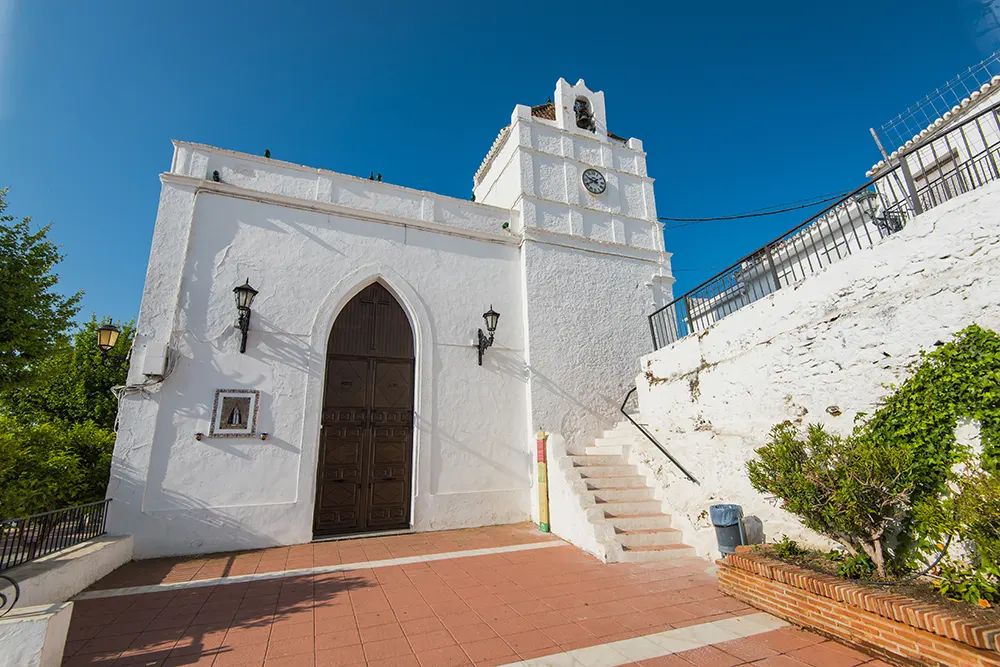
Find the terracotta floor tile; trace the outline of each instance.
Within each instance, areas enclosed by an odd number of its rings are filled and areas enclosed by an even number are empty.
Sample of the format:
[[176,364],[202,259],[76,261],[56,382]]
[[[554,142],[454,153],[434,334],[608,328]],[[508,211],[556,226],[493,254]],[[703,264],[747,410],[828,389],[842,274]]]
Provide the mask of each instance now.
[[516,652],[512,647],[499,637],[493,637],[495,638],[485,639],[462,643],[461,647],[470,659],[477,664],[482,661],[489,660],[501,657],[510,657],[510,662],[516,661]]
[[535,629],[533,625],[525,618],[519,616],[510,618],[504,618],[492,621],[488,621],[488,625],[499,635],[502,637]]
[[378,664],[378,661],[387,658],[409,655],[413,652],[405,638],[399,637],[395,639],[386,639],[374,642],[366,642],[362,644],[365,652],[365,659],[371,664]]
[[467,614],[452,614],[440,617],[440,619],[447,629],[451,630],[456,628],[485,622],[479,615],[471,612]]
[[564,625],[566,622],[566,615],[556,611],[544,611],[539,613],[525,615],[524,619],[540,630],[558,625]]
[[276,658],[266,657],[264,663],[264,667],[314,667],[315,663],[315,656],[312,654],[301,654],[284,657],[278,657]]
[[852,667],[871,661],[872,657],[851,648],[830,641],[826,641],[788,653],[789,656],[814,667]]
[[494,606],[477,610],[476,612],[481,619],[487,623],[491,623],[495,621],[517,618],[521,618],[521,615],[508,606],[499,604]]
[[524,657],[526,652],[549,648],[555,649],[556,643],[549,637],[540,630],[534,629],[529,631],[504,636],[504,641],[520,655]]
[[767,658],[758,662],[753,663],[754,667],[807,667],[807,664],[786,655],[780,655],[775,657]]
[[779,655],[779,652],[759,641],[757,636],[748,637],[716,644],[717,648],[744,661],[749,662]]
[[413,635],[442,630],[447,629],[439,617],[428,617],[409,620],[400,621],[404,634],[408,636]]
[[360,645],[342,647],[329,650],[317,650],[315,657],[315,663],[316,667],[344,667],[365,664],[365,655]]
[[452,634],[447,630],[443,628],[435,631],[410,635],[407,638],[414,652],[418,653],[453,645],[457,643]]
[[357,626],[360,628],[377,625],[381,625],[398,622],[395,616],[391,611],[382,611],[378,612],[357,614],[356,618]]
[[170,657],[163,661],[162,667],[210,667],[216,659],[214,653],[202,656],[194,655],[189,655]]
[[472,624],[449,628],[450,631],[455,640],[462,644],[474,641],[494,638],[498,636],[496,632],[486,623],[474,623]]
[[759,641],[768,647],[780,653],[788,653],[825,641],[818,635],[795,628],[782,628],[782,629],[756,635]]
[[360,632],[355,628],[343,630],[319,635],[315,636],[314,645],[317,652],[361,644]]
[[541,629],[543,633],[550,637],[555,643],[561,646],[573,642],[584,640],[591,640],[596,641],[596,637],[590,632],[581,626],[575,623],[565,623],[558,625],[552,626]]
[[697,667],[734,667],[738,665],[744,664],[745,661],[721,650],[713,646],[705,646],[700,648],[692,650],[680,652],[677,655]]
[[227,633],[225,639],[225,644],[229,646],[245,646],[262,644],[267,645],[270,635],[271,627],[268,625],[259,627],[251,626],[233,627]]
[[459,646],[449,646],[421,653],[416,656],[421,667],[461,667],[472,664],[471,660]]
[[223,649],[219,652],[212,667],[259,667],[263,665],[266,649],[266,645],[256,645],[236,648],[228,650]]
[[360,636],[363,643],[403,637],[404,635],[402,627],[396,622],[380,625],[368,626],[360,628]]

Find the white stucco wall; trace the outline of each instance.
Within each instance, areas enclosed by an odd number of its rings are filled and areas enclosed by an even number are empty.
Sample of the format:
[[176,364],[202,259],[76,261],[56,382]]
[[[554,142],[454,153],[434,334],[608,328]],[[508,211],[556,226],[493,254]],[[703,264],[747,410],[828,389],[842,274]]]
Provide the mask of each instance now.
[[[416,342],[413,528],[432,529],[521,521],[530,517],[531,447],[528,432],[519,250],[511,235],[497,233],[508,212],[366,180],[314,172],[215,149],[179,144],[174,168],[189,172],[198,155],[207,156],[205,171],[218,170],[241,185],[212,183],[173,173],[165,176],[129,382],[144,382],[139,370],[147,343],[170,343],[169,376],[161,383],[127,395],[122,402],[109,497],[114,499],[108,524],[114,533],[134,535],[136,558],[303,542],[311,539],[317,449],[327,337],[338,312],[363,286],[380,279],[409,314]],[[262,391],[257,430],[270,433],[268,439],[194,438],[194,433],[207,433],[215,388],[254,388]],[[239,355],[232,288],[247,278],[260,292],[254,303],[247,353]],[[471,342],[490,304],[502,315],[494,344],[479,368]],[[350,211],[328,202],[352,196]],[[324,179],[333,186],[317,196]]]
[[133,541],[131,536],[110,537],[106,536],[92,539],[13,568],[4,573],[19,583],[20,589],[19,607],[25,607],[65,602],[121,566],[132,560],[133,550]]
[[745,514],[760,517],[768,540],[784,534],[807,543],[823,544],[822,540],[750,487],[744,467],[756,448],[764,444],[773,425],[788,420],[804,424],[818,421],[838,433],[849,433],[856,413],[870,411],[889,385],[906,377],[906,367],[924,350],[972,323],[1000,331],[1000,184],[995,183],[946,203],[912,220],[904,230],[806,279],[733,314],[702,333],[685,338],[642,359],[643,368],[662,381],[651,386],[642,374],[638,378],[641,415],[665,447],[702,482],[699,487],[682,478],[662,455],[637,439],[632,461],[654,471],[665,489],[665,501],[686,541],[705,557],[716,553],[715,536],[706,516],[708,507],[718,501],[743,504]]
[[62,660],[73,608],[73,602],[65,602],[60,604],[20,607],[14,609],[0,619],[0,652],[3,664],[19,667],[60,667]]
[[[165,175],[129,378],[132,387],[122,401],[109,497],[115,498],[108,523],[112,532],[135,535],[135,557],[228,550],[311,540],[325,352],[329,332],[340,309],[367,284],[378,279],[395,295],[410,318],[416,341],[413,529],[426,530],[522,521],[537,515],[533,460],[535,430],[549,429],[577,450],[617,421],[617,410],[641,355],[650,349],[645,314],[670,299],[671,275],[641,141],[624,142],[531,117],[531,108],[518,105],[478,181],[476,203],[196,144],[176,142],[171,172]],[[214,389],[259,389],[262,394],[257,430],[269,433],[268,440],[206,438]],[[254,302],[247,353],[239,355],[232,288],[247,279],[260,293]],[[478,367],[473,341],[491,304],[501,315],[495,343]],[[169,345],[168,375],[161,381],[145,381],[141,372],[146,351]],[[598,197],[585,192],[579,176],[587,165],[605,171],[609,189]],[[561,81],[559,91],[590,95],[604,124],[603,95]]]

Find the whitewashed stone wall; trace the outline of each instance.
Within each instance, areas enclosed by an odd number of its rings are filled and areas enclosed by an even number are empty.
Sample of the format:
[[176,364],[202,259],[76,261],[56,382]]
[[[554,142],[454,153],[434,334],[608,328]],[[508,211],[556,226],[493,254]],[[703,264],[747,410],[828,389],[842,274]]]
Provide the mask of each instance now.
[[804,425],[816,421],[839,433],[850,433],[856,413],[871,411],[876,401],[888,393],[887,386],[902,380],[921,349],[929,349],[972,322],[1000,332],[1000,184],[996,183],[951,201],[911,221],[905,230],[790,287],[779,291],[721,321],[699,335],[689,337],[642,359],[642,368],[654,379],[651,385],[644,372],[637,379],[642,417],[669,451],[701,481],[700,487],[684,479],[658,451],[638,440],[631,459],[654,473],[665,489],[666,502],[685,538],[703,556],[717,555],[714,533],[706,515],[709,505],[719,502],[739,502],[747,515],[759,517],[769,541],[784,535],[820,546],[826,543],[749,486],[745,466],[775,424],[788,420]]

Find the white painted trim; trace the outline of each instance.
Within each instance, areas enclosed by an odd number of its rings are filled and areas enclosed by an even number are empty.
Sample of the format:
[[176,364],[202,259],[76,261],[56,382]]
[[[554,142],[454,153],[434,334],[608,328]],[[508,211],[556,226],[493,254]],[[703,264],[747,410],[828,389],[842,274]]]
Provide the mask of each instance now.
[[790,625],[784,621],[763,612],[742,616],[728,618],[614,642],[602,644],[507,664],[502,667],[615,667],[652,659],[777,630]]
[[[440,223],[371,212],[363,212],[356,209],[314,200],[308,200],[255,190],[247,189],[224,183],[220,183],[172,173],[164,173],[160,175],[161,183],[194,188],[196,195],[204,193],[240,199],[329,215],[335,215],[365,221],[413,228],[431,232],[505,245],[517,245],[517,239],[507,234],[494,234],[445,225]],[[502,211],[509,216],[510,211]]]
[[[209,145],[177,140],[171,140],[174,148],[183,147],[190,148],[194,150],[224,155],[252,162],[271,167],[277,166],[313,175],[320,175],[351,179],[360,183],[373,184],[369,179],[321,168],[311,167],[304,165],[232,150]],[[435,199],[445,199],[465,204],[472,203],[466,200],[394,184],[383,181],[378,181],[378,185],[409,193],[417,194]],[[491,209],[497,213],[502,214],[508,213],[507,209],[480,203],[473,203],[478,207],[485,209]],[[169,174],[175,176],[181,176],[177,174]]]
[[637,248],[620,244],[590,239],[581,236],[546,230],[534,227],[526,227],[523,232],[524,241],[532,241],[600,254],[610,255],[649,262],[661,267],[672,255],[670,252]]
[[383,567],[390,567],[436,561],[525,551],[557,547],[571,547],[568,543],[558,540],[550,540],[534,543],[433,554],[316,567],[241,575],[153,585],[91,591],[80,594],[75,600],[95,599],[206,587],[221,585],[252,582]]

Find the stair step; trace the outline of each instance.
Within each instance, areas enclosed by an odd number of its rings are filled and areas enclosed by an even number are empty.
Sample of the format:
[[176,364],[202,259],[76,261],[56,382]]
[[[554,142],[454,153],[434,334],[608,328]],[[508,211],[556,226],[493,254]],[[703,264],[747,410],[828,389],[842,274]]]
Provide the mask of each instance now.
[[601,446],[614,446],[629,445],[633,443],[635,435],[622,432],[620,433],[614,433],[597,438],[594,445]]
[[600,456],[604,455],[621,457],[623,453],[623,445],[604,445],[600,446],[587,446],[584,453],[588,456]]
[[574,466],[574,470],[578,472],[585,478],[596,478],[619,477],[632,476],[638,472],[635,467],[630,465],[602,466],[579,466]]
[[614,538],[625,548],[626,547],[631,549],[661,545],[671,545],[680,544],[682,539],[682,535],[681,531],[671,528],[660,528],[656,529],[646,529],[618,532]]
[[620,466],[627,465],[620,453],[608,455],[572,455],[568,456],[574,466]]
[[644,501],[653,500],[654,494],[653,489],[647,487],[627,488],[614,488],[604,487],[593,491],[595,501],[600,502],[621,502]]
[[654,513],[642,514],[622,514],[606,517],[607,522],[611,524],[616,530],[626,530],[663,529],[672,527],[672,520],[670,515],[658,512]]
[[629,488],[646,488],[646,479],[640,475],[631,475],[629,476],[613,477],[591,478],[584,479],[587,486],[591,490],[607,488],[609,489],[614,488],[620,489]]
[[622,561],[627,562],[644,562],[668,560],[679,558],[695,557],[695,552],[693,548],[689,546],[681,544],[674,544],[672,545],[665,545],[642,547],[623,547]]
[[655,500],[647,500],[643,501],[623,501],[597,502],[590,506],[603,510],[606,518],[611,518],[616,515],[627,514],[637,514],[641,513],[650,514],[655,513],[660,511],[660,502]]

